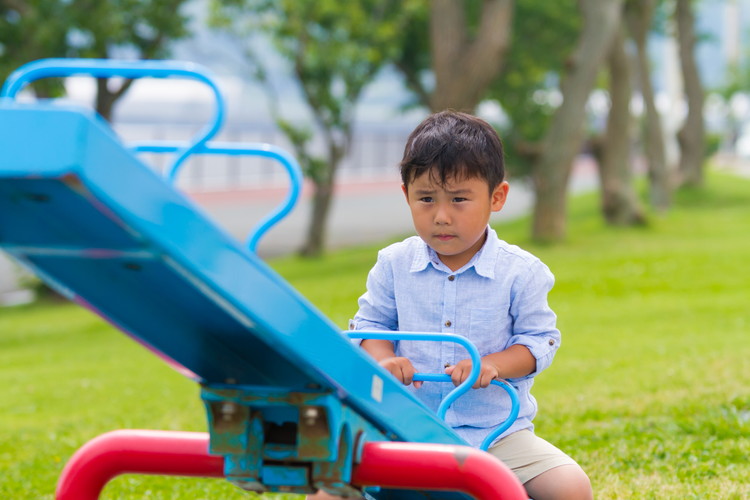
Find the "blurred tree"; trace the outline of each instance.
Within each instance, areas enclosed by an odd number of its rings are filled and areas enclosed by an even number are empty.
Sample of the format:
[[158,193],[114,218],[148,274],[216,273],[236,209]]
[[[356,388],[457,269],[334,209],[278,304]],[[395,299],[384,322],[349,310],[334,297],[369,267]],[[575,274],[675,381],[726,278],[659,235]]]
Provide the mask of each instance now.
[[511,175],[528,176],[541,151],[541,140],[550,123],[554,111],[559,104],[558,99],[557,84],[567,59],[573,50],[580,29],[581,17],[573,0],[550,2],[546,0],[522,0],[516,6],[511,44],[502,73],[493,83],[487,97],[499,103],[507,118],[507,123],[497,124],[501,129]]
[[[124,53],[129,57],[148,59],[165,57],[168,53],[170,41],[187,35],[187,17],[179,11],[188,0],[109,0],[105,2],[94,0],[3,0],[0,4],[0,71],[5,76],[20,65],[37,59],[49,57],[83,57],[110,58]],[[132,84],[130,80],[98,79],[95,109],[106,119],[111,119],[113,106]],[[33,86],[38,96],[45,97],[61,92],[61,87],[53,81],[41,81]]]
[[[429,99],[429,106],[432,111],[438,111],[449,108],[468,112],[472,112],[484,97],[491,83],[502,70],[504,59],[510,45],[514,3],[512,0],[483,0],[474,22],[468,17],[466,3],[453,0],[433,0],[430,4],[430,37],[433,73],[436,86]],[[476,26],[475,30],[471,29],[472,24]]]
[[651,204],[657,212],[663,212],[671,206],[671,192],[674,184],[671,177],[666,158],[666,148],[663,128],[660,114],[656,106],[655,94],[651,78],[651,65],[649,61],[647,42],[652,28],[657,5],[662,0],[627,0],[625,10],[625,19],[630,35],[636,46],[635,64],[639,89],[642,97],[645,111],[645,121],[641,135],[644,148],[649,180],[649,195]]
[[532,177],[535,187],[535,200],[533,214],[532,236],[536,241],[551,242],[562,240],[566,232],[566,194],[573,161],[581,148],[586,102],[595,82],[599,69],[609,50],[621,19],[623,0],[580,0],[579,5],[583,18],[583,25],[574,54],[568,61],[560,87],[562,94],[562,104],[555,109],[550,125],[543,138],[541,152],[532,169]]
[[[71,11],[61,0],[0,0],[0,81],[4,81],[10,73],[23,64],[38,59],[48,57],[68,57],[67,37],[71,22]],[[56,79],[45,79],[34,83],[31,88],[39,98],[58,96],[62,94],[63,88],[60,81]]]
[[680,146],[680,156],[679,165],[680,183],[684,185],[695,186],[703,184],[703,168],[706,152],[706,137],[703,113],[704,103],[704,93],[697,64],[695,50],[696,41],[694,5],[693,0],[676,0],[674,14],[677,30],[677,37],[679,48],[679,56],[688,111],[684,124],[678,133],[678,142]]
[[[356,106],[364,88],[370,83],[381,68],[395,57],[400,33],[405,30],[416,2],[365,0],[342,2],[331,0],[214,0],[213,5],[213,23],[247,39],[254,33],[262,33],[270,39],[279,53],[292,65],[292,71],[312,115],[315,127],[295,123],[283,117],[263,63],[249,46],[247,54],[257,77],[264,82],[272,98],[272,110],[277,124],[290,140],[306,175],[312,180],[314,187],[312,211],[305,242],[300,252],[304,256],[317,256],[324,250],[328,218],[333,195],[336,173],[351,145]],[[323,153],[317,153],[313,139],[315,129],[321,133],[323,140]]]
[[[558,126],[580,131],[567,146],[574,155],[578,153],[582,142],[586,103],[600,64],[591,61],[588,55],[580,57],[579,64],[592,80],[586,91],[577,83],[562,100],[554,89],[575,48],[577,38],[581,31],[581,14],[574,1],[552,2],[541,0],[521,0],[513,6],[513,30],[508,29],[509,40],[504,40],[501,59],[486,70],[495,75],[485,96],[499,101],[508,120],[502,133],[509,159],[508,164],[513,175],[529,175],[541,172],[538,168],[551,133],[552,119],[559,112],[560,100],[567,101],[567,122]],[[435,62],[439,48],[436,42],[454,47],[441,49],[458,60],[459,54],[467,54],[469,49],[459,42],[469,34],[480,32],[480,20],[489,19],[487,14],[480,14],[488,2],[473,1],[462,4],[453,2],[446,6],[437,1],[430,4],[431,29],[441,14],[450,26],[432,32],[443,34],[442,38],[430,37],[430,44],[426,43],[426,14],[410,27],[411,35],[407,35],[405,46],[398,63],[407,83],[419,102],[433,108],[440,92]],[[611,80],[619,102],[610,116],[602,175],[603,193],[603,209],[608,222],[620,224],[643,223],[644,214],[635,195],[632,179],[631,142],[629,101],[630,91],[626,75],[626,81],[619,81],[617,76]],[[569,166],[560,166],[557,172],[546,172],[543,179],[534,175],[535,187],[557,191],[562,198],[566,196]],[[608,33],[603,30],[590,38],[587,54],[593,54],[601,44],[605,52],[609,42]],[[621,46],[611,67],[618,71],[629,71],[630,66]],[[427,69],[431,59],[435,85],[433,90],[424,83],[429,81]],[[452,72],[461,75],[467,73],[454,64]],[[506,4],[506,15],[510,19],[511,9]],[[464,29],[464,35],[449,35]],[[579,108],[574,111],[572,101]],[[600,62],[605,56],[598,54]]]
[[625,26],[621,23],[616,28],[607,58],[609,98],[611,102],[604,137],[599,143],[598,165],[601,189],[601,204],[602,212],[607,223],[613,225],[624,226],[645,224],[646,218],[634,188],[633,147],[633,118],[630,107],[632,96],[632,67],[626,47],[627,37]]
[[416,98],[417,102],[435,112],[449,108],[472,112],[485,96],[491,84],[502,70],[505,56],[510,45],[513,22],[514,0],[474,0],[463,2],[452,0],[434,0],[410,12],[410,21],[399,35],[400,48],[394,64],[404,78],[407,87]]
[[[189,18],[179,11],[188,0],[70,0],[69,7],[73,12],[73,24],[69,32],[68,41],[71,55],[77,57],[112,58],[124,52],[139,59],[157,59],[166,57],[169,53],[169,42],[188,36],[187,23]],[[111,79],[99,78],[97,82],[96,110],[107,120],[111,120],[113,107],[116,101],[124,95],[132,83],[130,79]]]

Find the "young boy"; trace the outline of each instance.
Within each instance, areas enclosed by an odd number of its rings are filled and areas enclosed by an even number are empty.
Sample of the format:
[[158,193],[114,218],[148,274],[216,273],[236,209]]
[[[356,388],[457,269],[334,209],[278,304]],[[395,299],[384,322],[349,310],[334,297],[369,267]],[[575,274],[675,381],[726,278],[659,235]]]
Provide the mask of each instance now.
[[[592,499],[592,491],[587,475],[573,459],[534,434],[532,421],[536,413],[536,402],[529,392],[535,376],[549,366],[561,340],[554,313],[548,306],[547,295],[555,280],[547,267],[536,257],[499,239],[488,224],[491,213],[502,209],[508,193],[501,142],[491,125],[465,113],[447,111],[431,115],[414,130],[407,141],[401,166],[402,186],[418,235],[383,249],[367,280],[367,292],[359,299],[359,310],[352,322],[352,329],[459,333],[474,342],[482,357],[480,376],[473,390],[458,399],[446,413],[446,422],[472,446],[479,446],[484,437],[502,422],[510,410],[510,401],[501,388],[489,385],[493,379],[508,379],[518,389],[520,408],[518,419],[488,450],[512,469],[534,500]],[[433,410],[453,387],[449,384],[413,382],[414,373],[448,373],[456,386],[467,378],[472,365],[464,349],[449,343],[367,339],[361,342],[362,347]],[[314,498],[332,498],[321,491]]]

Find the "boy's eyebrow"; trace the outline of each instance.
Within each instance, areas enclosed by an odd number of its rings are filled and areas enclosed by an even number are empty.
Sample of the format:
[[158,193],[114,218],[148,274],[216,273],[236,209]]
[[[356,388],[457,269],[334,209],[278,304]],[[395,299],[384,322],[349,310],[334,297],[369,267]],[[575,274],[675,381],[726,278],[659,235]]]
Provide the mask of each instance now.
[[459,189],[453,190],[445,189],[446,193],[453,195],[464,195],[473,193],[473,191],[474,190],[466,188],[468,189]]
[[[453,190],[446,189],[444,190],[447,194],[452,195],[465,195],[473,193],[472,189],[465,188],[461,189],[457,189]],[[423,188],[419,188],[412,191],[418,195],[427,195],[436,193],[439,189]]]

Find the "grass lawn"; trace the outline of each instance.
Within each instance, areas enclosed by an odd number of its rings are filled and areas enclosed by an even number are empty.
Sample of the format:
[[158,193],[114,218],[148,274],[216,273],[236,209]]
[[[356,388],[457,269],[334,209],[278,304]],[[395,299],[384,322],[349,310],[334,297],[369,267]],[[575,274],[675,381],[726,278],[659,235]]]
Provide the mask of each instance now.
[[[675,209],[643,228],[612,229],[604,227],[596,211],[596,196],[577,198],[570,207],[569,238],[565,245],[542,247],[528,243],[528,220],[498,226],[499,235],[508,241],[519,244],[544,259],[558,278],[550,300],[558,316],[564,342],[552,367],[538,378],[533,391],[540,405],[536,431],[573,455],[590,474],[597,498],[750,499],[750,265],[750,181],[714,173],[705,189],[678,194]],[[69,456],[82,444],[100,433],[119,428],[206,430],[197,387],[91,313],[69,304],[46,304],[0,310],[0,492],[1,499],[51,499],[57,477]],[[341,327],[353,313],[378,246],[341,251],[314,262],[290,258],[273,261],[274,267]],[[122,476],[106,487],[104,499],[236,499],[254,497],[222,481],[134,476]]]

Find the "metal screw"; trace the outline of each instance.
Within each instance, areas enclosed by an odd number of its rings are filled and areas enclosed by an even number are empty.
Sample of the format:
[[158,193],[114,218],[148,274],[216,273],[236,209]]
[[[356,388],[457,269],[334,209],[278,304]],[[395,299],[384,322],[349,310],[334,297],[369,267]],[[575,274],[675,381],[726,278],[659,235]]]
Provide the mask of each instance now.
[[318,408],[314,407],[307,407],[304,411],[303,416],[306,426],[314,426],[319,416],[319,412]]
[[238,407],[235,403],[231,402],[223,402],[220,409],[220,413],[222,420],[226,421],[230,421],[237,412]]

